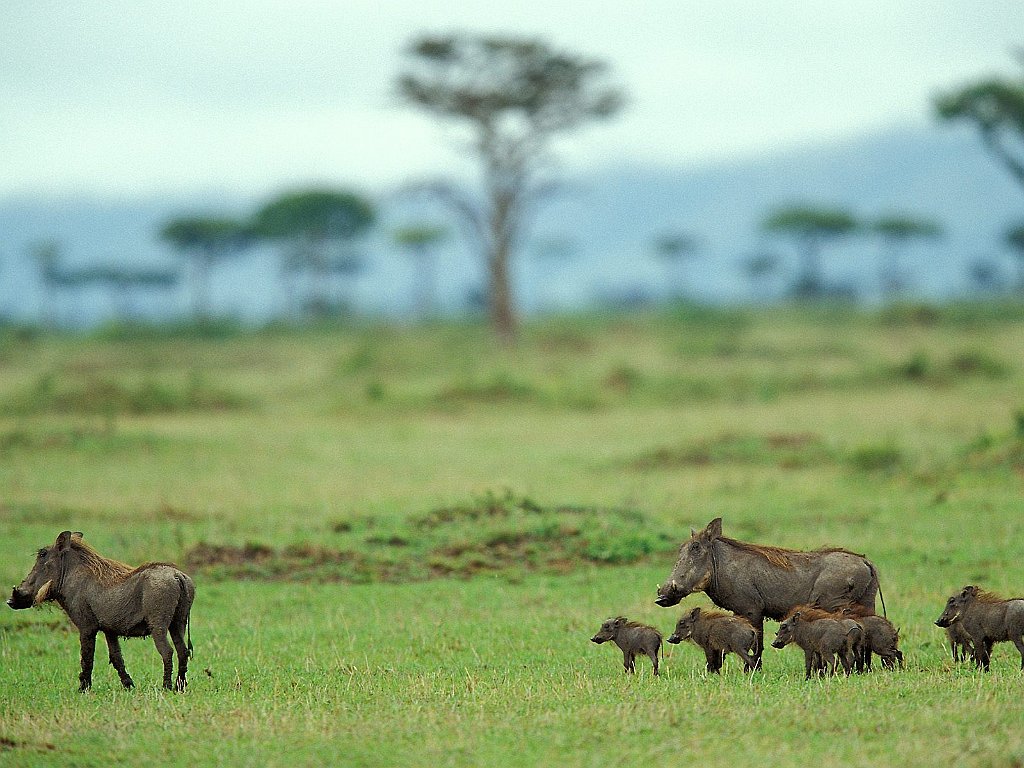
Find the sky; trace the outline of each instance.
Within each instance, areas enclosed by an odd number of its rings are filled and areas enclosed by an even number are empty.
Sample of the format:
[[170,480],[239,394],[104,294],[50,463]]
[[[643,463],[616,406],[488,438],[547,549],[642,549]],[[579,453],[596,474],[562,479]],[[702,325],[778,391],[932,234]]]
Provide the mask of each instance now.
[[394,87],[410,41],[419,33],[450,31],[538,36],[554,46],[605,60],[629,101],[617,119],[586,128],[558,142],[560,165],[569,172],[632,164],[691,168],[863,136],[893,128],[933,124],[931,99],[936,93],[987,75],[1018,76],[1021,70],[1012,53],[1024,43],[1024,4],[1018,0],[785,1],[639,2],[598,5],[589,0],[519,0],[512,4],[426,0],[207,0],[179,3],[145,0],[6,0],[0,4],[0,196],[87,194],[110,198],[211,191],[254,196],[305,183],[333,183],[373,192],[439,173],[472,173],[459,133],[400,103]]

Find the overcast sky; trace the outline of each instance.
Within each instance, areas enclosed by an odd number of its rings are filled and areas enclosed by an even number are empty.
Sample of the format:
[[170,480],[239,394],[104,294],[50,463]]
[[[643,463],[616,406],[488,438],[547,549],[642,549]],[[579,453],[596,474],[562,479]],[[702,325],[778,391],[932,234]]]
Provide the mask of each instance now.
[[621,163],[699,165],[931,122],[930,99],[936,92],[988,74],[1019,75],[1012,51],[1024,43],[1024,1],[930,0],[645,2],[596,4],[589,0],[519,0],[509,4],[423,0],[209,0],[182,3],[100,0],[4,0],[0,5],[0,194],[76,192],[115,196],[217,189],[236,194],[262,194],[307,181],[327,181],[376,191],[405,180],[460,167],[455,135],[397,102],[393,86],[407,41],[422,31],[469,31],[539,35],[558,47],[605,59],[630,99],[618,120],[582,130],[560,148],[568,170]]

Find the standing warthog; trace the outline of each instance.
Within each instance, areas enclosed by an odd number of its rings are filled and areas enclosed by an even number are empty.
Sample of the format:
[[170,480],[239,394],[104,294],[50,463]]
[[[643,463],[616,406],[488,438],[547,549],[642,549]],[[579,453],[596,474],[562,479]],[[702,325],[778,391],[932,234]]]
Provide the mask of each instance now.
[[1021,669],[1024,670],[1024,598],[1005,599],[969,584],[948,600],[945,610],[935,623],[941,627],[946,628],[959,623],[970,639],[976,664],[989,672],[991,650],[995,642],[1012,641],[1021,655]]
[[621,616],[603,622],[599,631],[591,638],[592,642],[599,644],[613,640],[623,653],[624,670],[628,673],[635,673],[635,657],[641,653],[645,654],[651,659],[655,675],[659,675],[659,652],[662,647],[662,635],[658,630],[650,626],[631,621]]
[[894,669],[897,665],[903,667],[903,653],[898,649],[899,631],[887,618],[876,615],[861,605],[848,605],[837,612],[840,616],[852,618],[860,624],[863,630],[863,639],[860,649],[859,670],[871,669],[872,654],[877,655],[882,659],[883,668]]
[[963,627],[962,622],[956,621],[945,627],[953,662],[965,661],[974,655],[974,650],[971,638]]
[[845,674],[849,675],[858,656],[863,634],[861,627],[855,620],[835,618],[816,618],[812,620],[801,610],[796,610],[782,622],[771,646],[781,649],[794,641],[805,653],[805,679],[810,679],[812,670],[824,670],[831,664],[832,674],[838,673],[837,657],[843,667]]
[[14,587],[7,604],[14,609],[27,608],[49,600],[57,601],[80,633],[81,651],[80,691],[91,687],[96,635],[102,630],[106,639],[110,660],[126,689],[134,685],[125,668],[119,642],[119,637],[143,637],[151,635],[163,661],[163,686],[172,689],[173,651],[166,637],[169,632],[178,656],[177,690],[183,690],[186,685],[187,662],[192,650],[191,642],[185,640],[195,589],[191,578],[169,563],[148,563],[135,568],[101,556],[82,540],[82,533],[62,531],[53,545],[39,550],[34,566],[19,586]]
[[666,641],[670,643],[677,644],[684,640],[691,640],[705,651],[708,672],[719,673],[724,662],[725,655],[730,652],[736,653],[744,662],[746,673],[754,669],[755,659],[748,654],[756,645],[756,632],[751,624],[744,618],[716,611],[703,610],[696,606],[692,611],[680,617],[673,634]]
[[747,618],[755,628],[758,640],[754,655],[756,667],[760,667],[763,648],[763,618],[780,620],[797,605],[812,604],[831,611],[847,603],[860,604],[874,611],[876,593],[880,594],[877,570],[865,556],[840,548],[828,548],[811,551],[799,551],[746,543],[722,536],[722,518],[715,518],[700,532],[692,531],[690,539],[681,545],[678,560],[668,580],[658,588],[657,604],[664,607],[676,605],[690,593],[702,591],[718,606]]

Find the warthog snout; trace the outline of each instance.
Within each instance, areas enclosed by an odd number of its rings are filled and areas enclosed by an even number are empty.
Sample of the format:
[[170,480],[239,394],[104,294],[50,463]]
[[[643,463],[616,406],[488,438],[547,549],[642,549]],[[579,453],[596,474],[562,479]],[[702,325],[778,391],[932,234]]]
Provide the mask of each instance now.
[[33,596],[31,595],[20,592],[17,587],[13,587],[11,596],[6,602],[9,607],[16,610],[19,609],[30,608],[33,604]]
[[667,638],[667,642],[673,644],[678,644],[682,642],[682,638],[677,634],[673,634]]
[[596,635],[591,638],[590,637],[591,642],[598,644],[604,643],[607,639],[608,638],[603,638]]
[[658,596],[654,602],[661,607],[670,607],[678,604],[683,599],[682,591],[676,581],[671,580],[658,588]]

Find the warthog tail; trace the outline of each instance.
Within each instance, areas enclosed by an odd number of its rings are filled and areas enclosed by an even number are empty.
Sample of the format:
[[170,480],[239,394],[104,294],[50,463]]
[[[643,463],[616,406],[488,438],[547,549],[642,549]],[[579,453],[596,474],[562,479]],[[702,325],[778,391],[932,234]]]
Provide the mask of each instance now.
[[871,561],[865,559],[865,562],[869,568],[876,585],[883,612],[883,617],[887,618],[886,608],[879,577],[877,571]]
[[179,584],[182,601],[187,603],[184,620],[186,633],[186,645],[188,652],[188,658],[192,658],[193,654],[193,645],[191,639],[190,624],[191,600],[185,579],[179,574],[176,578]]

